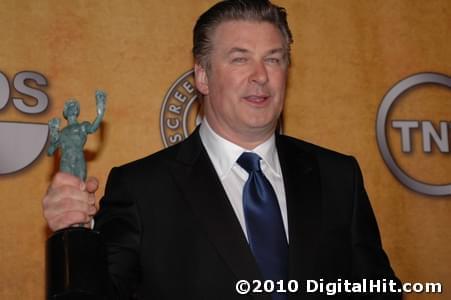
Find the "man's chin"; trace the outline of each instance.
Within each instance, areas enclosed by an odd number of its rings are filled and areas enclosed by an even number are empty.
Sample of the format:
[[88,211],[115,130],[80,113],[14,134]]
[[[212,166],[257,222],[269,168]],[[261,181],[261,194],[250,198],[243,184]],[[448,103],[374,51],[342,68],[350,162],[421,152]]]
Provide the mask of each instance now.
[[247,120],[246,124],[245,128],[246,127],[247,131],[257,135],[263,135],[275,133],[274,132],[277,126],[278,122],[273,121],[269,122],[266,120]]

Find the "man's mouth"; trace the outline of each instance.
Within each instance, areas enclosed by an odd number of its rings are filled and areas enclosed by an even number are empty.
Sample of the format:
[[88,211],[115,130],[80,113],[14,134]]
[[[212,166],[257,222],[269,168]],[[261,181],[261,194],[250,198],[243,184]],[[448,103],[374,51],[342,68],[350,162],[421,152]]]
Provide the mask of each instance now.
[[264,102],[269,99],[269,96],[265,95],[249,95],[242,98],[249,102],[257,104],[265,103]]

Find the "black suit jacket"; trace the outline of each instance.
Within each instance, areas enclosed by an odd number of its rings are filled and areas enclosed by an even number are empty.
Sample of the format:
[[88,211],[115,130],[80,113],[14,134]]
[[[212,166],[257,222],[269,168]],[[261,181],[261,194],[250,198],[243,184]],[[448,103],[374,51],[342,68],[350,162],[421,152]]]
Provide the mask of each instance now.
[[[249,280],[262,279],[242,230],[220,181],[196,130],[187,140],[147,157],[112,170],[109,176],[101,206],[96,218],[96,228],[102,234],[106,247],[111,299],[208,299],[271,299],[268,294],[239,295],[235,290],[235,283],[241,279]],[[314,295],[305,291],[305,280],[337,281],[337,279],[359,281],[363,278],[395,278],[381,244],[377,225],[363,185],[361,173],[355,159],[282,135],[277,135],[276,144],[284,179],[287,203],[289,239],[289,278],[299,280],[300,293],[290,294],[290,299],[308,299]],[[348,295],[341,294],[332,299],[348,299]],[[380,295],[373,299],[389,299]]]

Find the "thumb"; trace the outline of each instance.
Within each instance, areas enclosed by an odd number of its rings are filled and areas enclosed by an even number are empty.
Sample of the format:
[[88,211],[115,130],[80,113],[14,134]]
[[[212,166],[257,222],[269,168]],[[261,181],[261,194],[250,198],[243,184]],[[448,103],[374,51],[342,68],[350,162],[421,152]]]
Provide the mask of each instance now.
[[95,193],[97,190],[99,186],[99,183],[97,178],[93,177],[89,177],[86,181],[86,191],[90,193]]

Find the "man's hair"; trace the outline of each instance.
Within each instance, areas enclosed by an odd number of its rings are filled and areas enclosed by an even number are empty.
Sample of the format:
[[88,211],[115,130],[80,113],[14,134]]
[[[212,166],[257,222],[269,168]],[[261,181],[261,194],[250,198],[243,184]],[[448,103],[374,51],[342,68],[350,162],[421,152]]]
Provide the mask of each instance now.
[[195,25],[193,31],[193,53],[195,61],[203,67],[208,69],[210,62],[210,55],[212,48],[212,36],[217,27],[223,22],[230,21],[244,21],[269,22],[278,28],[282,34],[285,40],[285,45],[287,52],[287,59],[290,60],[290,46],[293,41],[291,32],[288,25],[286,12],[284,8],[274,5],[268,0],[223,0],[212,7],[200,16]]

